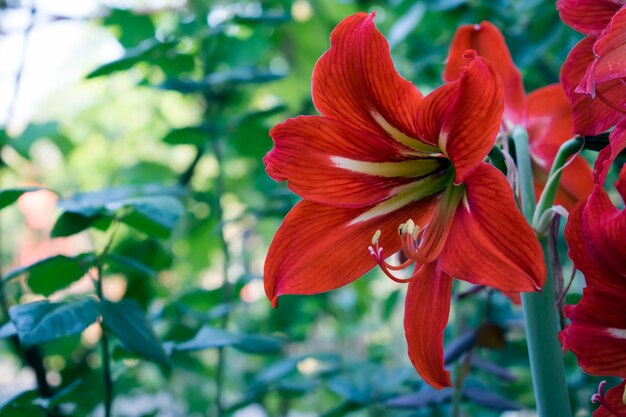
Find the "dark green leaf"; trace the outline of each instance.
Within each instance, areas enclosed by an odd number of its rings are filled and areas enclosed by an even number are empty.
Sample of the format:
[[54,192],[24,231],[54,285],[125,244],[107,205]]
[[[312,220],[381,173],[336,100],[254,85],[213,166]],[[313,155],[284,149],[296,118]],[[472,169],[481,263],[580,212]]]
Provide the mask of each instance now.
[[[148,234],[163,238],[169,237],[171,230],[179,219],[185,213],[182,205],[178,199],[168,196],[151,196],[147,197],[139,197],[118,202],[121,207],[129,207],[133,210],[120,219],[125,223]],[[114,205],[109,205],[109,208],[114,208]]]
[[152,184],[140,186],[111,188],[95,192],[80,193],[59,202],[59,206],[67,212],[78,214],[84,217],[103,217],[120,216],[123,222],[144,232],[159,237],[168,237],[172,228],[184,212],[182,205],[178,199],[172,196],[180,194],[181,190],[177,188],[169,188]]
[[145,359],[169,366],[169,360],[158,337],[145,317],[143,312],[138,304],[132,300],[123,300],[116,303],[110,302],[105,300],[102,304],[102,313],[104,325],[116,335],[125,346]]
[[225,330],[207,326],[203,326],[193,338],[174,347],[175,350],[184,351],[190,351],[231,346],[239,350],[251,353],[266,354],[279,353],[282,346],[282,340],[277,338],[267,336],[251,335],[236,333]]
[[28,274],[27,279],[28,285],[33,292],[48,296],[57,291],[66,287],[82,277],[95,259],[93,255],[89,254],[83,254],[78,256],[70,257],[63,255],[55,255],[39,261],[33,264],[10,271],[3,279],[6,281],[25,273]]
[[182,144],[201,145],[207,142],[210,138],[205,128],[200,126],[195,127],[188,127],[172,130],[163,138],[163,142],[174,145]]
[[35,402],[38,398],[38,394],[36,390],[31,390],[22,392],[11,398],[4,403],[0,405],[0,415],[3,417],[46,417],[47,415],[43,409],[35,404]]
[[64,212],[58,218],[50,234],[52,238],[61,237],[66,237],[83,231],[93,225],[97,221],[102,219],[102,216],[83,216],[82,214],[69,212]]
[[235,345],[240,339],[239,335],[228,331],[207,326],[203,326],[193,338],[185,342],[178,344],[175,348],[175,350],[182,351],[191,351],[222,347]]
[[119,265],[125,266],[141,274],[151,277],[154,277],[158,274],[155,270],[136,260],[128,257],[115,254],[107,254],[106,259],[115,263]]
[[85,77],[88,79],[95,78],[103,75],[107,75],[115,72],[129,69],[138,63],[147,59],[152,54],[156,52],[161,48],[171,48],[173,44],[164,44],[154,39],[146,39],[140,43],[137,47],[129,49],[126,52],[121,58],[102,65],[94,70]]
[[15,325],[21,343],[27,346],[47,342],[59,338],[79,333],[95,321],[100,313],[99,304],[92,298],[84,298],[77,301],[69,302],[53,303],[46,301],[41,301],[13,306],[9,311],[10,318]]
[[19,188],[4,189],[0,190],[0,210],[12,204],[17,201],[19,197],[25,193],[35,191],[41,190],[41,187],[23,187]]

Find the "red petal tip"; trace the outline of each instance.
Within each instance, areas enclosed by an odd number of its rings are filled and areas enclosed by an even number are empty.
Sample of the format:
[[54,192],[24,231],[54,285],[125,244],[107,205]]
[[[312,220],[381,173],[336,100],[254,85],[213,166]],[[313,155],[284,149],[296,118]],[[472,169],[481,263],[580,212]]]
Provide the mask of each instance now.
[[272,307],[274,308],[278,308],[278,296],[273,296],[270,300],[269,298]]

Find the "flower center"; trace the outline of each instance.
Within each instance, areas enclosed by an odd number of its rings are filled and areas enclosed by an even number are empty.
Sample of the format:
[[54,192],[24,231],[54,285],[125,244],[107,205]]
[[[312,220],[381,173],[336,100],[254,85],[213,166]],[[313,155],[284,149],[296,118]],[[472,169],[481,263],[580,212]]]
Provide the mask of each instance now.
[[[436,261],[443,249],[458,206],[465,194],[464,185],[456,186],[450,181],[438,199],[435,211],[431,218],[423,224],[416,224],[411,218],[399,226],[398,230],[402,244],[402,250],[408,260],[399,265],[391,265],[385,259],[383,248],[379,245],[380,231],[377,231],[372,240],[372,244],[369,248],[371,254],[376,260],[379,266],[388,277],[396,282],[408,282],[417,276],[423,266]],[[414,265],[414,272],[407,278],[398,277],[394,272],[403,270]]]

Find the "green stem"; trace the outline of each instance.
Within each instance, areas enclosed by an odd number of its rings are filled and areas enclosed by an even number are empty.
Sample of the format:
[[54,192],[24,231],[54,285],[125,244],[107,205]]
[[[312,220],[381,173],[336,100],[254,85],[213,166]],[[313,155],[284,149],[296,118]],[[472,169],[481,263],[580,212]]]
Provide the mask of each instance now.
[[[113,381],[111,369],[109,342],[108,335],[102,318],[100,323],[102,334],[100,339],[102,354],[102,358],[104,390],[104,417],[112,417],[113,391]],[[116,220],[111,227],[111,232],[110,237],[103,250],[96,259],[96,293],[101,303],[105,301],[103,289],[103,260],[109,252],[113,242],[117,229],[118,224]]]
[[[550,271],[550,263],[547,238],[540,238],[548,273],[545,284],[541,293],[522,293],[522,300],[527,337],[530,364],[538,416],[543,417],[572,417],[561,349],[557,337],[558,331],[553,278]],[[517,163],[522,203],[522,210],[527,220],[531,222],[535,209],[535,199],[527,132],[522,128],[516,127],[512,134],[517,156]]]
[[[109,342],[107,333],[103,322],[101,322],[102,333],[101,338],[102,361],[104,381],[104,413],[105,417],[111,417],[112,413],[113,391],[113,385],[110,360],[109,351]],[[102,283],[102,265],[99,259],[96,266],[97,268],[97,279],[96,283],[97,295],[102,303],[104,299]]]
[[543,232],[542,228],[545,227],[541,225],[543,214],[553,206],[558,189],[560,178],[564,167],[568,159],[582,149],[585,143],[585,139],[581,137],[575,137],[564,143],[559,149],[548,176],[548,180],[539,200],[532,220],[532,224],[535,229]]

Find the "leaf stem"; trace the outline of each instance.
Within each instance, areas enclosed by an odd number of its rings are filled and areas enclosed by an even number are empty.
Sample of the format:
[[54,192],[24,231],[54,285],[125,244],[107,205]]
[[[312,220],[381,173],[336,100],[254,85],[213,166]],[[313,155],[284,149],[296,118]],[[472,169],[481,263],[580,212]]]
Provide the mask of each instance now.
[[[521,293],[527,337],[530,364],[538,416],[543,417],[572,417],[571,409],[565,376],[563,359],[560,345],[557,338],[558,329],[553,278],[551,272],[547,238],[543,237],[539,239],[543,250],[547,273],[546,282],[541,293]],[[527,131],[520,127],[516,127],[513,131],[512,136],[516,149],[518,173],[522,203],[522,211],[529,224],[532,220],[535,209],[535,198]]]
[[[101,337],[100,341],[101,345],[104,391],[104,417],[112,417],[113,391],[113,381],[111,368],[109,340],[107,332],[102,319],[100,320],[101,330]],[[95,264],[96,268],[96,292],[101,304],[105,299],[103,288],[103,266],[102,259],[106,256],[110,249],[117,230],[117,221],[113,223],[111,235],[102,252],[96,258]]]
[[[102,331],[101,340],[102,360],[104,383],[104,417],[112,417],[113,388],[113,384],[110,359],[109,354],[109,342],[107,333],[102,320],[102,318],[100,323]],[[97,273],[96,287],[98,296],[101,302],[104,300],[102,285],[102,263],[98,260],[96,265]]]
[[[224,192],[223,163],[223,157],[218,140],[211,142],[213,153],[218,163],[219,169],[215,185],[216,186],[215,195],[216,200],[215,205],[216,215],[218,223],[218,236],[223,256],[223,272],[224,282],[222,286],[222,302],[229,302],[232,295],[232,286],[228,279],[228,272],[230,264],[230,254],[223,227],[224,219],[224,212],[221,199]],[[224,415],[223,393],[224,377],[224,371],[226,360],[226,353],[224,347],[220,347],[217,352],[218,358],[216,373],[216,396],[215,400],[216,404],[217,416],[220,417]],[[228,308],[222,317],[221,323],[221,327],[227,329],[230,316]]]

